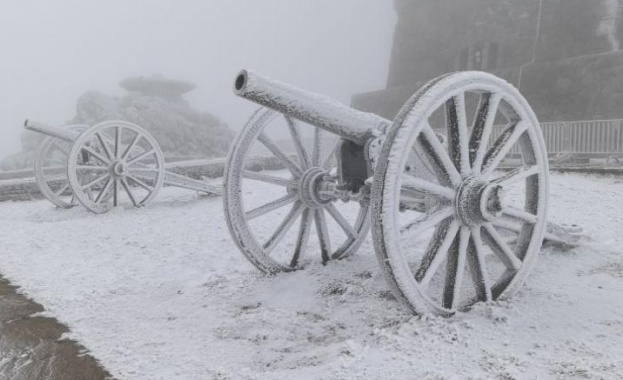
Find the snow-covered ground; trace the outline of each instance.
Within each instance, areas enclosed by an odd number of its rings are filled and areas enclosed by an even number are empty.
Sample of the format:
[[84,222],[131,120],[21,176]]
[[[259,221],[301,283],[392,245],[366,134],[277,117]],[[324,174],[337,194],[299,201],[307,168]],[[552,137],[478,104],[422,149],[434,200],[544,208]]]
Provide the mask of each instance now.
[[623,181],[614,178],[552,175],[551,220],[581,225],[593,240],[570,252],[545,249],[527,284],[512,300],[479,306],[449,319],[412,316],[393,300],[381,276],[370,241],[355,256],[326,266],[315,264],[300,272],[270,277],[260,276],[238,251],[228,234],[219,198],[198,199],[194,192],[167,188],[147,209],[118,211],[96,217],[82,208],[58,211],[45,201],[0,204],[0,272],[72,329],[69,337],[79,340],[119,379],[576,379],[623,379]]

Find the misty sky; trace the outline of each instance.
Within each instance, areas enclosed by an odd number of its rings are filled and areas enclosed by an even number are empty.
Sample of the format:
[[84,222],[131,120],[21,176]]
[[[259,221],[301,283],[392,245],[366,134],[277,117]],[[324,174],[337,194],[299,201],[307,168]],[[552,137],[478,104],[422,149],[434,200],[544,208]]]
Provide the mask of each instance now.
[[231,89],[235,75],[242,68],[252,69],[311,91],[327,94],[348,104],[353,93],[384,89],[386,81],[395,17],[391,0],[26,0],[0,0],[0,158],[20,150],[19,139],[24,119],[28,118],[50,124],[63,124],[74,116],[76,100],[84,91],[95,89],[114,95],[124,94],[117,84],[127,76],[161,74],[167,77],[195,82],[199,87],[186,97],[196,109],[211,112],[225,121],[234,129],[239,129],[255,106],[234,96]]

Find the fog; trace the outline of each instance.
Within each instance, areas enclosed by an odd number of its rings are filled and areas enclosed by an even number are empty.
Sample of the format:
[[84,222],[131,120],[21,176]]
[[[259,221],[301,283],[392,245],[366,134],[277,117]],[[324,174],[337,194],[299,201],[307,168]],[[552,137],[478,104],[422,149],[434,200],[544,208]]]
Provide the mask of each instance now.
[[51,124],[63,124],[74,116],[77,97],[87,90],[96,90],[115,95],[124,93],[117,83],[129,76],[159,74],[196,83],[198,88],[186,96],[194,108],[212,113],[227,122],[232,129],[239,129],[255,106],[235,97],[231,90],[235,74],[242,68],[253,69],[267,75],[312,91],[326,94],[348,103],[352,94],[385,88],[395,17],[391,0],[92,0],[35,1],[31,0],[0,0],[0,128],[2,135],[0,143],[0,158],[20,150],[19,138],[24,119],[29,118]]

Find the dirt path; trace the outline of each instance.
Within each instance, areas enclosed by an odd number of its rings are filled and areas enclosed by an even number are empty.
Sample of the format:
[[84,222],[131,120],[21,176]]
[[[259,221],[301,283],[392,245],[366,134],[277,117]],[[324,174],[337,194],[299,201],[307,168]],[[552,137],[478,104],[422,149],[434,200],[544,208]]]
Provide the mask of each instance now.
[[58,341],[64,333],[68,331],[67,327],[61,324],[57,320],[33,315],[44,310],[42,306],[17,293],[15,287],[10,285],[8,281],[0,277],[0,379],[25,380],[41,379],[52,380],[89,380],[110,379],[111,377],[90,355],[86,355],[83,347],[70,340]]

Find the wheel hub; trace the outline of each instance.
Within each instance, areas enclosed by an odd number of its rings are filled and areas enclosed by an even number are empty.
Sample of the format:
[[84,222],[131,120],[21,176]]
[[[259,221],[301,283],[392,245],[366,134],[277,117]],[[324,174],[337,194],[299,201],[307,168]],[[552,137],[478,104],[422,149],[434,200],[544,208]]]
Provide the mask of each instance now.
[[121,178],[125,177],[128,173],[128,166],[126,162],[124,161],[117,161],[112,164],[111,169],[112,167],[112,175],[116,178]]
[[455,211],[458,218],[463,225],[470,227],[475,226],[492,221],[501,216],[504,205],[504,188],[498,184],[486,182],[475,178],[467,178],[461,185],[457,193],[455,204]]
[[314,167],[307,170],[300,179],[299,190],[300,198],[305,205],[311,208],[319,208],[331,202],[331,199],[321,194],[321,190],[325,188],[324,184],[328,182],[328,172],[321,168],[317,167]]

